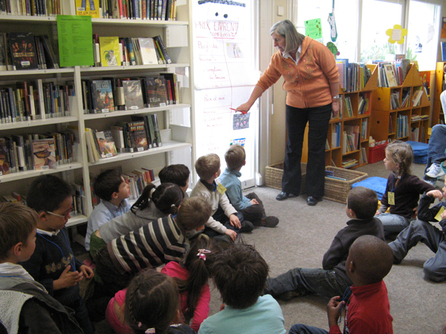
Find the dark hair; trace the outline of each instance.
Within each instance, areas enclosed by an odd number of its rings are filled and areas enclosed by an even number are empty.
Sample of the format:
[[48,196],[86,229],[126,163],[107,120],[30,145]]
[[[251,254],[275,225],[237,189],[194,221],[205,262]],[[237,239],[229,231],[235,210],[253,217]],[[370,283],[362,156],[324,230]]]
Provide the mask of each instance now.
[[244,163],[246,158],[246,154],[244,149],[242,146],[238,145],[231,145],[227,152],[225,154],[225,159],[227,166],[229,170],[236,170],[243,166]]
[[123,181],[121,172],[117,169],[108,169],[99,174],[96,178],[93,185],[93,189],[96,195],[103,200],[110,201],[114,192],[119,192],[119,188]]
[[179,293],[178,288],[172,278],[151,268],[142,271],[131,280],[126,293],[125,304],[125,320],[135,333],[143,333],[150,328],[155,328],[156,334],[166,334],[179,309]]
[[45,211],[56,211],[64,201],[69,197],[73,195],[72,187],[67,182],[51,174],[46,175],[42,175],[33,180],[26,195],[27,206],[33,208],[38,213]]
[[367,284],[372,284],[380,281],[390,272],[394,259],[393,252],[389,245],[384,241],[372,235],[364,235],[357,238],[351,246],[349,253],[349,259],[354,262],[356,270],[361,278],[365,280]]
[[[187,309],[184,315],[186,324],[194,317],[195,308],[199,300],[203,286],[208,282],[214,262],[214,259],[221,249],[206,235],[201,234],[194,240],[183,262],[183,266],[189,271],[189,277],[185,280],[175,277],[174,279],[178,285],[180,293],[187,292]],[[205,250],[210,252],[208,253],[200,253],[199,250]]]
[[222,297],[224,303],[236,309],[243,309],[254,305],[264,290],[268,273],[268,266],[266,262],[253,246],[242,243],[234,244],[218,255],[218,258],[215,260],[212,273],[214,281]]
[[213,153],[207,155],[199,157],[195,163],[195,168],[198,175],[201,179],[206,180],[210,179],[213,175],[219,171],[220,167],[220,159],[218,155]]
[[142,193],[136,202],[132,205],[131,210],[134,214],[138,210],[143,210],[149,206],[151,200],[159,210],[165,214],[176,214],[180,205],[184,198],[184,193],[178,185],[171,183],[162,183],[157,187],[151,183],[145,187]]
[[11,249],[20,242],[22,242],[25,246],[29,236],[33,231],[36,228],[39,218],[36,211],[19,203],[14,203],[7,202],[3,203],[0,203],[0,260],[2,261],[7,258]]
[[391,153],[394,163],[399,164],[398,176],[401,176],[405,174],[411,174],[411,165],[413,161],[413,150],[411,146],[405,142],[398,140],[393,140],[386,148],[386,154],[387,152]]
[[369,219],[373,218],[378,208],[378,198],[376,192],[368,188],[360,186],[351,189],[348,194],[347,203],[347,207],[353,211],[358,219]]
[[187,231],[195,229],[202,226],[207,222],[211,215],[212,211],[211,205],[204,199],[200,197],[194,197],[185,199],[178,211],[177,220],[178,225],[183,231]]
[[162,184],[168,182],[176,184],[181,187],[187,186],[186,185],[190,175],[190,170],[186,165],[182,164],[175,164],[166,166],[160,171],[158,175]]

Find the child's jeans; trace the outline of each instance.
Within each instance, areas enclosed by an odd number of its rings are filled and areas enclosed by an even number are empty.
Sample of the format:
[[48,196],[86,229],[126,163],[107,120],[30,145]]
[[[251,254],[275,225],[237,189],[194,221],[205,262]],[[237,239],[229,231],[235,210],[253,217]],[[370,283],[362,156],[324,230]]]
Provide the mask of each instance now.
[[383,225],[385,238],[386,237],[391,234],[395,234],[399,233],[403,230],[408,226],[409,226],[410,221],[406,218],[402,216],[395,214],[387,213],[384,213],[377,215],[376,218],[380,219]]
[[311,326],[309,326],[301,324],[294,324],[290,329],[289,334],[328,334],[328,332],[326,330]]
[[[241,228],[237,228],[231,225],[229,219],[226,215],[223,209],[219,206],[219,207],[212,217],[217,221],[224,225],[227,228],[233,230],[238,233],[240,233]],[[222,234],[210,228],[206,227],[205,228],[204,233],[210,237],[213,238],[213,237],[221,235]],[[239,219],[242,227],[245,225],[244,220],[245,220],[241,212],[237,212],[237,216]]]

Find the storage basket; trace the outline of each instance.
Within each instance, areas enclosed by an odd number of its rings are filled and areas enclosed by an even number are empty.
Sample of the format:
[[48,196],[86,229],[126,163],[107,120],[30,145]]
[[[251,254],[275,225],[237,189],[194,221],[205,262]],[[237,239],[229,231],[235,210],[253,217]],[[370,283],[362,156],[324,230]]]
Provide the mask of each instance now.
[[346,203],[348,193],[352,187],[352,184],[360,181],[368,177],[367,173],[352,170],[329,166],[326,166],[326,170],[334,172],[334,177],[340,178],[342,179],[338,179],[327,177],[325,177],[325,193],[324,198],[330,200],[343,203]]
[[[265,186],[277,189],[282,190],[283,163],[284,162],[280,163],[274,164],[273,165],[265,167]],[[307,163],[301,163],[301,176],[302,174],[301,183],[301,190],[300,194],[304,194],[306,190],[305,186],[306,178],[306,171]]]

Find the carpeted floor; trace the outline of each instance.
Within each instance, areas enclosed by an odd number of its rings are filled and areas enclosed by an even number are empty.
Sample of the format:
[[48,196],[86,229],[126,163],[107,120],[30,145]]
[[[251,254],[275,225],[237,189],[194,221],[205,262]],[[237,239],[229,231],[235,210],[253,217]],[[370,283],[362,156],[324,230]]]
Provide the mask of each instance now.
[[[345,213],[345,204],[324,200],[314,207],[309,207],[306,203],[306,195],[280,202],[275,200],[278,190],[265,187],[259,187],[254,190],[264,202],[267,214],[279,217],[281,223],[275,228],[257,228],[251,233],[243,235],[246,242],[254,244],[270,266],[270,276],[274,277],[294,267],[320,267],[323,255],[330,245],[334,236],[345,224],[348,219]],[[446,304],[443,299],[446,294],[446,284],[426,281],[423,277],[422,264],[434,254],[422,243],[411,250],[405,260],[399,265],[395,265],[385,280],[388,288],[391,307],[391,313],[394,318],[394,334],[426,333],[433,334],[440,333],[446,318]],[[280,303],[284,316],[287,330],[295,323],[303,323],[328,329],[327,319],[325,310],[328,300],[318,296],[307,296]],[[389,173],[381,162],[358,168],[357,170],[366,172],[371,176],[387,177]],[[211,315],[218,312],[221,302],[217,289],[211,287]],[[422,178],[425,165],[414,164],[412,173]],[[110,333],[105,323],[96,325],[97,333]],[[437,185],[441,187],[443,183],[439,181]]]

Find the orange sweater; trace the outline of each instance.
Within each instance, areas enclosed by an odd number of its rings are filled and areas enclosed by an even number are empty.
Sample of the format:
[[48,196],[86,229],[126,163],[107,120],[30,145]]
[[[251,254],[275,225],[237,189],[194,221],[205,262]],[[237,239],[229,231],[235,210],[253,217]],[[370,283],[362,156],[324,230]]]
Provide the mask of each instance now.
[[[265,90],[272,86],[282,75],[284,78],[283,89],[287,91],[286,104],[293,107],[300,108],[308,108],[326,105],[332,102],[333,95],[337,95],[339,90],[339,76],[334,56],[326,46],[316,41],[309,37],[305,37],[302,44],[302,51],[297,66],[291,58],[285,59],[279,50],[273,54],[269,66],[262,75],[257,84]],[[331,87],[336,87],[335,92],[331,92]]]

